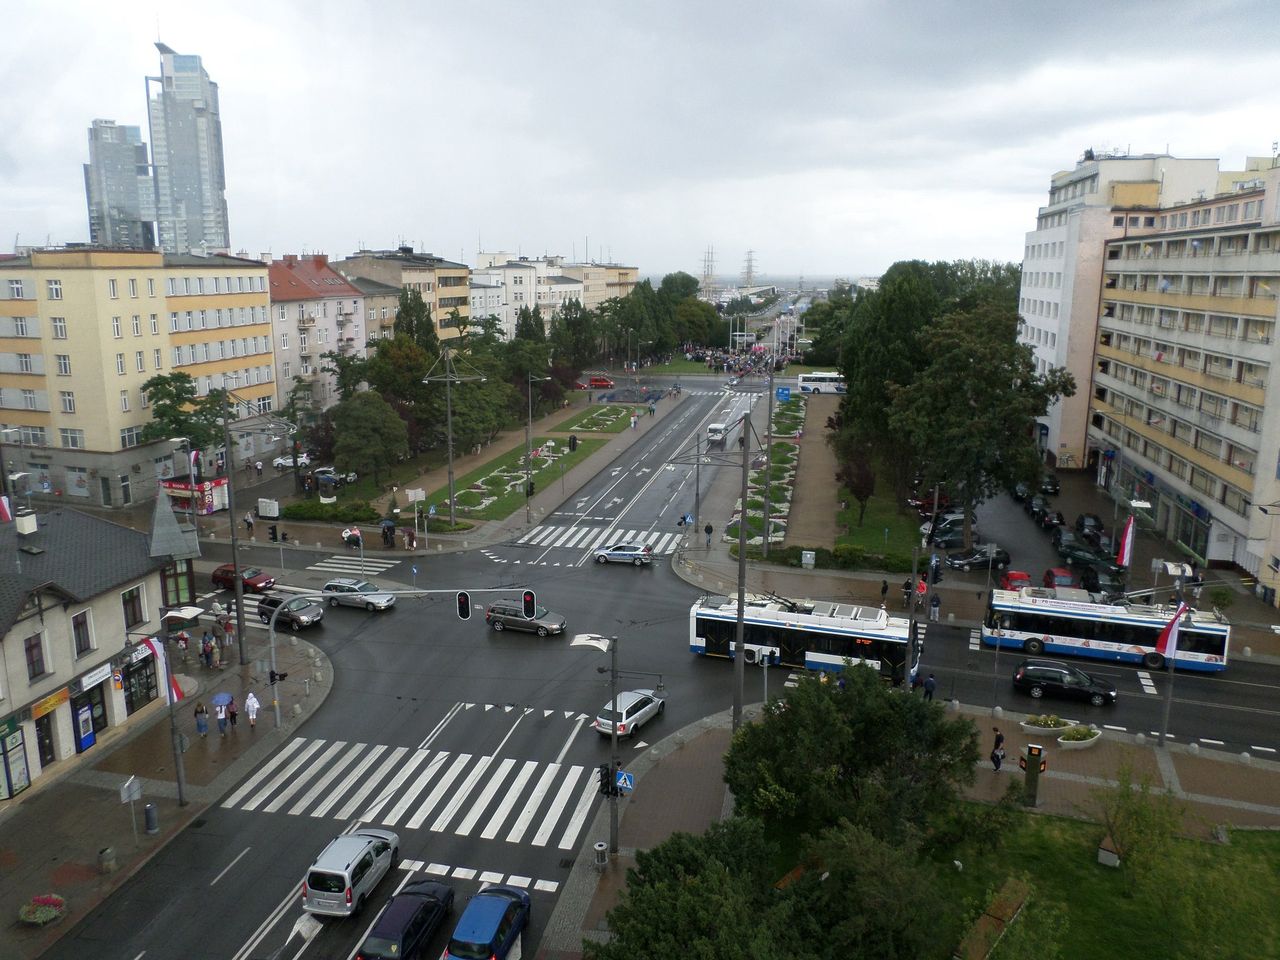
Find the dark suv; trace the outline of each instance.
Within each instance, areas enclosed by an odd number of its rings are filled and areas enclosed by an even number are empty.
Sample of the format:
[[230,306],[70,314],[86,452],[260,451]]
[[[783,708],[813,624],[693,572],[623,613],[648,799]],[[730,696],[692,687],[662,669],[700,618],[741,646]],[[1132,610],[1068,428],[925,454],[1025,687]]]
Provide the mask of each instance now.
[[525,618],[520,600],[500,600],[490,605],[485,613],[485,620],[494,631],[512,629],[533,632],[542,637],[552,634],[563,633],[566,623],[565,616],[550,613],[545,607],[537,606],[534,618]]
[[452,909],[455,892],[447,885],[433,881],[417,881],[408,884],[389,901],[372,926],[355,956],[355,960],[410,960],[423,957],[430,941]]
[[1047,696],[1086,701],[1095,706],[1115,704],[1117,696],[1116,687],[1108,681],[1098,678],[1064,662],[1052,660],[1031,659],[1020,662],[1012,677],[1014,688],[1037,699]]

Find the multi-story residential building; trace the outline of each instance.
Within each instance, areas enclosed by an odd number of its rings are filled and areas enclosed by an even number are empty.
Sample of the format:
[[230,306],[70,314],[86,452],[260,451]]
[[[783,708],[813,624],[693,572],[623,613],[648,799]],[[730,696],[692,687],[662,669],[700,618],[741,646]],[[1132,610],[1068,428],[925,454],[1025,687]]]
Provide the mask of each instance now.
[[[228,256],[165,255],[157,252],[84,248],[33,251],[29,255],[0,259],[0,439],[5,463],[26,476],[26,489],[37,496],[66,497],[97,505],[121,506],[155,496],[158,480],[174,473],[173,447],[167,442],[144,444],[140,436],[151,415],[142,385],[154,375],[182,371],[192,375],[202,396],[214,388],[230,388],[239,402],[237,411],[247,417],[274,409],[275,377],[265,263]],[[279,449],[264,436],[242,431],[233,438],[232,464]],[[205,451],[206,474],[226,468],[226,450]]]
[[1027,233],[1018,309],[1023,322],[1019,339],[1033,347],[1038,372],[1054,366],[1064,368],[1073,375],[1078,388],[1075,396],[1061,400],[1041,419],[1039,440],[1049,465],[1065,469],[1084,467],[1089,400],[1088,393],[1096,334],[1103,242],[1130,229],[1150,227],[1151,211],[1120,216],[1111,212],[1114,206],[1160,205],[1184,201],[1215,191],[1219,165],[1214,159],[1179,159],[1167,155],[1097,156],[1089,150],[1073,169],[1052,175],[1048,203],[1039,209],[1035,229]]
[[1124,496],[1148,501],[1158,531],[1212,565],[1234,564],[1258,575],[1263,596],[1274,604],[1280,584],[1280,534],[1274,522],[1280,500],[1280,467],[1274,466],[1280,443],[1280,360],[1276,332],[1280,286],[1280,170],[1251,159],[1251,172],[1225,176],[1230,192],[1161,207],[1117,207],[1109,212],[1118,235],[1102,247],[1096,357],[1088,425],[1089,457],[1103,483],[1115,483]]
[[91,751],[105,730],[122,725],[141,711],[162,709],[166,679],[160,644],[147,641],[163,631],[161,606],[181,604],[191,588],[170,590],[164,572],[172,564],[169,556],[156,556],[149,535],[70,509],[60,508],[38,515],[20,511],[14,522],[0,524],[0,557],[22,557],[17,568],[11,558],[0,595],[0,802],[0,806],[51,769],[77,763],[77,756]]
[[229,252],[230,246],[218,87],[209,78],[199,56],[178,54],[162,42],[155,44],[161,55],[161,76],[146,78],[159,240],[166,253],[207,252]]
[[367,337],[369,341],[392,336],[394,323],[398,310],[400,288],[367,278],[343,274],[344,279],[359,291],[364,301]]
[[426,304],[438,335],[443,340],[459,336],[470,317],[469,266],[428,254],[419,254],[407,246],[392,250],[374,251],[362,250],[341,261],[334,261],[332,265],[346,276],[368,278],[393,287],[419,291]]
[[93,120],[89,133],[89,163],[84,165],[85,186],[88,207],[91,243],[96,246],[139,249],[154,249],[155,192],[146,145],[142,140],[139,126],[118,126],[115,120]]
[[277,400],[283,407],[297,382],[310,387],[308,408],[318,413],[338,401],[335,373],[325,371],[324,354],[364,357],[367,338],[363,296],[359,290],[328,265],[327,255],[318,254],[309,256],[286,255],[269,263],[268,272],[274,324]]
[[608,299],[626,297],[639,282],[638,268],[614,264],[585,264],[561,263],[560,268],[561,275],[577,280],[583,285],[581,303],[588,309],[596,309]]
[[510,338],[514,330],[514,320],[505,298],[505,288],[501,281],[490,276],[487,271],[474,271],[470,283],[470,314],[474,323],[479,324],[482,320],[493,317],[496,321],[504,337]]
[[570,300],[582,302],[584,295],[583,281],[563,274],[563,257],[550,256],[539,258],[517,257],[504,253],[481,253],[477,254],[477,268],[473,271],[472,298],[474,315],[478,301],[485,305],[481,314],[497,316],[505,337],[510,338],[514,333],[516,319],[521,309],[537,307],[548,324]]

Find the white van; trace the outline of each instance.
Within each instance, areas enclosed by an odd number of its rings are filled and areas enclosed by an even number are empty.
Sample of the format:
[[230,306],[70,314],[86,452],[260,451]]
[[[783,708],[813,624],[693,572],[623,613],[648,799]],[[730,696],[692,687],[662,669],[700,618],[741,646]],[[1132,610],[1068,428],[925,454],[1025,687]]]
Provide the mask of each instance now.
[[720,423],[712,423],[707,426],[707,441],[709,446],[724,446],[729,429],[726,424]]

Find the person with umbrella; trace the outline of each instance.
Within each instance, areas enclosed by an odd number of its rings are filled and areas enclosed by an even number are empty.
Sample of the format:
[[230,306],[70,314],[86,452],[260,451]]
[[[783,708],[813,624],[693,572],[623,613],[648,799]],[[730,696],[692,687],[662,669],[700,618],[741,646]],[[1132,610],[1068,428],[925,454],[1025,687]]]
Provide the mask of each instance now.
[[225,738],[228,724],[228,705],[232,702],[233,698],[229,692],[218,692],[213,696],[211,701],[214,705],[217,724],[221,736]]

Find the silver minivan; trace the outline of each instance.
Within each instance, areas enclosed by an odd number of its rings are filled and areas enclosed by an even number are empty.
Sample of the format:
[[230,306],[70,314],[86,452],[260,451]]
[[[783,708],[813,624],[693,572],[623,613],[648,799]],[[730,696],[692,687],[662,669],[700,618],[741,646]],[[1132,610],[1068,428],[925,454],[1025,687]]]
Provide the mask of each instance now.
[[376,886],[399,862],[399,836],[392,831],[373,828],[366,828],[335,838],[319,855],[308,871],[302,885],[303,910],[307,912],[332,916],[348,916],[359,913]]
[[724,445],[726,441],[729,428],[726,424],[720,423],[712,423],[707,425],[706,432],[708,446]]

